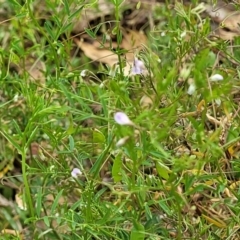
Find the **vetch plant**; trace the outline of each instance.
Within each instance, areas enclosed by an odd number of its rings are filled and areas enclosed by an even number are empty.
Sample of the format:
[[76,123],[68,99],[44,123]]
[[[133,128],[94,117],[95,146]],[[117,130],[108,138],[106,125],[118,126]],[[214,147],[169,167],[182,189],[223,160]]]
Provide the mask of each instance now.
[[[184,239],[190,236],[194,239],[213,238],[212,233],[225,237],[229,236],[238,239],[239,205],[233,197],[239,198],[237,188],[240,165],[236,160],[226,167],[223,163],[223,152],[228,151],[226,157],[231,160],[238,156],[239,117],[236,107],[239,85],[238,69],[235,63],[240,56],[231,59],[228,43],[209,39],[210,25],[196,10],[179,3],[174,11],[162,1],[160,6],[152,6],[148,15],[152,25],[145,50],[136,49],[133,39],[131,48],[124,48],[124,41],[133,38],[128,34],[134,29],[134,36],[140,37],[148,26],[147,20],[139,32],[137,22],[130,31],[121,31],[126,21],[124,0],[102,0],[98,3],[80,4],[67,0],[56,2],[47,0],[45,7],[29,4],[23,13],[21,5],[16,5],[11,1],[5,1],[8,9],[15,5],[14,12],[8,16],[10,20],[0,25],[4,37],[3,60],[6,66],[1,69],[6,81],[1,81],[1,91],[0,116],[0,171],[7,188],[19,189],[17,195],[9,197],[9,191],[2,190],[1,194],[16,200],[17,204],[0,206],[2,239],[12,238],[7,232],[9,228],[16,232],[28,225],[27,232],[21,230],[22,238],[39,239],[140,239]],[[96,12],[97,4],[102,15],[85,32],[103,47],[87,49],[98,59],[105,55],[105,49],[111,50],[113,58],[112,65],[92,64],[83,52],[74,51],[80,36],[70,20],[83,22],[84,10]],[[28,66],[36,71],[40,60],[45,67],[41,71],[44,77],[40,82],[29,80]],[[21,196],[25,212],[20,213],[13,205],[20,207],[17,196]],[[50,12],[51,16],[44,14],[44,26],[40,20],[39,10]],[[116,15],[111,18],[104,19],[105,9]],[[216,214],[204,213],[206,207],[211,207]],[[201,214],[196,223],[192,222],[192,215]],[[13,164],[12,159],[21,160],[21,164]],[[220,73],[228,74],[228,81],[221,82],[226,77]],[[221,61],[218,60],[217,51],[221,51]],[[129,59],[124,54],[136,55]],[[17,64],[21,69],[10,69]],[[234,39],[232,47],[239,45]],[[231,172],[231,182],[226,178]],[[177,11],[179,17],[172,17]],[[16,180],[16,173],[22,174]],[[20,13],[22,21],[18,25]],[[12,57],[8,58],[8,49]],[[224,60],[225,47],[227,56]],[[10,34],[11,38],[4,38]],[[5,229],[6,236],[2,236]]]

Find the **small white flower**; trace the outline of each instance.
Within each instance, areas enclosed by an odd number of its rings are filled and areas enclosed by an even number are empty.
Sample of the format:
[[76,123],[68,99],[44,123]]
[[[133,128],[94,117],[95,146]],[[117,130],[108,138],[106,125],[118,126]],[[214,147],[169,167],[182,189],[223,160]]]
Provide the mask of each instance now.
[[124,145],[129,138],[127,135],[126,137],[119,139],[117,143],[116,142],[116,147],[120,147]]
[[215,102],[217,105],[218,106],[222,105],[221,104],[221,99],[217,98],[216,100],[215,98]]
[[133,64],[132,69],[131,73],[132,71],[132,75],[138,75],[143,73],[145,69],[145,67],[144,62],[136,58],[135,57]]
[[71,173],[71,176],[74,178],[79,178],[77,177],[82,175],[82,174],[81,170],[77,168],[74,168]]
[[185,79],[183,80],[188,79],[189,76],[191,72],[191,67],[185,67],[187,68],[183,68],[180,72],[179,77]]
[[14,102],[18,102],[19,98],[18,92],[14,97],[13,100]]
[[216,75],[213,75],[208,79],[213,82],[219,81],[222,81],[223,80],[223,76],[219,74],[214,74]]
[[81,77],[85,77],[88,76],[89,72],[88,70],[82,70],[80,74]]
[[51,165],[49,169],[50,169],[51,173],[52,172],[55,170],[55,166],[53,165]]
[[121,125],[134,125],[133,123],[129,118],[124,112],[118,112],[114,114],[114,119],[116,122],[117,123]]
[[191,95],[195,92],[196,88],[195,84],[193,83],[192,82],[189,86],[187,93],[190,95]]
[[180,36],[182,38],[184,38],[186,35],[186,31],[183,31]]
[[103,82],[99,85],[100,90],[101,88],[102,90],[105,86]]

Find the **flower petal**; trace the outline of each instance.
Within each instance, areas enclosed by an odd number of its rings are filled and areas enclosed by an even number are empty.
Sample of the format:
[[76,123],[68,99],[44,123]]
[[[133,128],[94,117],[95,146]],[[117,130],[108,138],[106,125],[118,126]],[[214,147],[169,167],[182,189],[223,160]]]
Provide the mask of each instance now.
[[136,58],[135,57],[133,64],[132,69],[131,73],[132,71],[132,75],[138,75],[143,73],[145,69],[144,62]]
[[133,123],[129,118],[124,112],[116,112],[114,115],[114,119],[116,122],[117,123],[121,125],[133,125]]
[[214,74],[216,75],[213,75],[208,79],[213,82],[218,81],[222,81],[223,80],[223,76],[219,74]]
[[214,100],[216,101],[214,102],[218,105],[216,106],[220,106],[221,104],[221,100],[222,99],[218,98]]
[[126,136],[126,137],[119,139],[117,143],[116,142],[116,147],[120,147],[124,145],[127,141],[129,138],[129,136]]
[[195,84],[193,83],[192,82],[189,86],[187,93],[190,95],[191,95],[195,92],[196,88]]
[[82,175],[82,174],[81,170],[77,168],[74,168],[71,173],[71,176],[74,178],[79,178],[77,177]]

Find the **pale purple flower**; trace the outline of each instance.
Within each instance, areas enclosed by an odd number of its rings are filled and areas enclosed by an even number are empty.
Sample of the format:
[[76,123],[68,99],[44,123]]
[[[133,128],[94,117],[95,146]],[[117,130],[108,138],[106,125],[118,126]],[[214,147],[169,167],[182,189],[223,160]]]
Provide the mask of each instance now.
[[116,112],[114,115],[114,119],[116,122],[117,123],[121,125],[134,125],[133,123],[129,118],[124,112]]
[[219,74],[214,74],[216,75],[213,75],[208,79],[213,82],[219,81],[222,81],[223,80],[223,76]]
[[143,74],[143,73],[145,69],[144,62],[136,58],[135,57],[133,64],[131,74],[132,72],[132,76],[133,75]]
[[79,178],[77,177],[82,175],[82,174],[81,170],[77,168],[74,168],[71,173],[71,176],[74,178]]

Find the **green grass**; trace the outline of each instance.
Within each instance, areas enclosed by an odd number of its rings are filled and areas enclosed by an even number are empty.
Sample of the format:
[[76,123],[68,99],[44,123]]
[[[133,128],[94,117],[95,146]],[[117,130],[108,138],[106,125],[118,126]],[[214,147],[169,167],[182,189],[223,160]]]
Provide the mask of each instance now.
[[[43,7],[41,1],[21,3],[14,1],[2,3],[5,15],[0,25],[0,63],[0,173],[1,179],[0,192],[4,199],[0,201],[0,219],[1,239],[128,239],[132,240],[183,239],[239,239],[240,192],[239,187],[239,107],[238,103],[240,54],[237,48],[229,49],[230,43],[223,40],[210,38],[211,29],[210,20],[202,15],[200,9],[196,9],[197,1],[191,5],[178,4],[172,9],[169,4],[154,7],[151,21],[156,22],[154,29],[147,28],[148,43],[137,57],[143,61],[148,73],[134,76],[124,75],[125,63],[120,45],[122,37],[121,21],[123,8],[120,1],[111,1],[115,7],[112,22],[116,24],[112,29],[119,47],[111,50],[118,55],[119,63],[118,72],[101,64],[92,65],[91,60],[79,53],[73,39],[73,22],[87,9],[97,8],[93,0],[87,5],[80,1],[53,1],[47,0]],[[124,112],[133,124],[119,125],[114,119],[115,112]],[[92,39],[98,35],[97,30],[89,27],[86,32]],[[211,81],[210,77],[216,74],[223,75],[223,81]],[[30,70],[35,70],[39,63],[43,66],[37,78]],[[74,179],[71,174],[73,168],[78,168],[82,174]],[[187,93],[192,83],[195,90],[191,95]],[[236,37],[233,44],[238,45],[240,37]],[[121,138],[122,146],[115,146]],[[16,194],[21,198],[22,204],[16,198]]]

